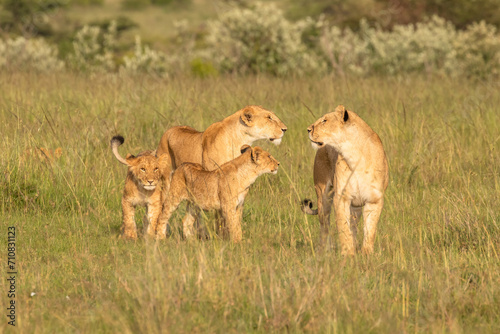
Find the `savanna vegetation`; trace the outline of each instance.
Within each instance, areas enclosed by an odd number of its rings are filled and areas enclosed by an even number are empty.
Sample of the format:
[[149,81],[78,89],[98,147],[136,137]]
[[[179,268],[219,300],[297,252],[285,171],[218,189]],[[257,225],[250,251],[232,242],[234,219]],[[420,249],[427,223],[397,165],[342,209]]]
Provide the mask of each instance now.
[[[498,332],[500,320],[499,201],[499,83],[405,78],[339,79],[335,77],[286,80],[264,76],[162,80],[145,77],[134,80],[112,76],[1,74],[0,114],[2,139],[1,218],[3,228],[16,225],[19,269],[18,296],[19,332],[159,332],[224,331],[419,332]],[[244,214],[244,241],[237,245],[215,238],[209,241],[183,242],[179,231],[182,209],[172,221],[173,236],[164,242],[125,242],[118,239],[121,217],[120,199],[126,171],[110,153],[109,138],[119,132],[127,138],[122,151],[133,153],[156,146],[163,131],[171,125],[188,124],[200,129],[248,104],[259,103],[276,112],[289,128],[280,147],[261,142],[281,163],[279,174],[260,177],[247,196]],[[335,243],[328,249],[319,247],[319,221],[300,212],[299,199],[313,196],[312,167],[314,152],[308,143],[306,126],[340,102],[357,111],[380,134],[389,158],[391,179],[372,257],[343,258],[338,254]],[[59,146],[63,150],[59,158],[36,154],[42,148],[54,152]],[[1,281],[2,292],[8,287]]]
[[[298,9],[298,2],[278,1],[276,5],[254,5],[248,1],[218,2],[216,7],[202,1],[118,1],[81,0],[56,2],[35,11],[47,14],[47,34],[32,24],[43,21],[26,19],[31,9],[12,11],[14,1],[2,1],[3,38],[0,42],[0,220],[2,249],[7,249],[7,227],[16,226],[17,314],[16,329],[8,325],[5,315],[0,323],[0,332],[41,333],[288,332],[353,333],[435,332],[456,333],[498,333],[500,329],[500,123],[499,104],[500,45],[494,8],[471,20],[469,7],[445,6],[446,1],[388,1],[392,8],[409,8],[411,15],[395,14],[387,24],[382,1],[363,1],[373,15],[355,10],[361,1],[309,1]],[[245,200],[242,243],[234,244],[213,235],[213,215],[207,212],[203,220],[213,237],[209,240],[184,241],[180,232],[183,207],[172,217],[170,238],[160,242],[140,240],[135,242],[119,240],[121,221],[120,200],[127,168],[115,160],[108,145],[112,135],[123,134],[122,154],[156,148],[162,134],[169,126],[185,124],[200,130],[251,103],[273,110],[289,127],[279,147],[267,142],[257,142],[281,162],[278,174],[259,177]],[[384,145],[390,166],[390,180],[373,256],[341,257],[333,230],[329,245],[319,245],[319,220],[300,211],[300,199],[314,196],[312,173],[314,154],[307,136],[307,126],[340,103],[357,112],[378,133]],[[257,20],[254,33],[263,39],[250,39],[243,19],[261,17],[267,10],[276,30],[270,29],[265,20]],[[2,308],[9,302],[6,263],[2,262],[0,285]],[[337,12],[361,15],[348,20]],[[141,228],[144,209],[135,216]],[[487,6],[494,1],[477,1],[478,6]]]

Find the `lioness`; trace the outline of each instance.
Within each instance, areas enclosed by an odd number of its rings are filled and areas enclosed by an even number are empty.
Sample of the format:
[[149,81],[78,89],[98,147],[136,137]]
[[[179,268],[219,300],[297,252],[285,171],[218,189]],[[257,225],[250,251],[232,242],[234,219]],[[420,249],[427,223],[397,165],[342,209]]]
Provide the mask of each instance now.
[[[265,173],[277,173],[279,162],[268,153],[259,147],[252,148],[246,144],[241,149],[242,155],[224,164],[214,171],[206,171],[200,164],[192,163],[185,163],[178,167],[173,174],[169,192],[165,201],[162,213],[158,221],[157,232],[157,239],[163,239],[166,235],[166,227],[171,215],[183,200],[188,200],[198,209],[208,210],[213,209],[218,210],[221,214],[230,237],[233,242],[238,242],[242,240],[241,217],[237,209],[242,207],[250,186],[254,183],[257,177]],[[183,220],[183,233],[185,238],[189,238],[194,234],[192,221]]]
[[118,148],[124,141],[123,136],[114,136],[111,140],[111,149],[118,161],[128,166],[128,170],[122,200],[122,210],[123,216],[122,233],[122,237],[126,239],[137,239],[137,232],[136,225],[134,220],[135,208],[138,205],[146,206],[146,215],[148,219],[148,223],[145,229],[147,235],[154,237],[157,220],[162,208],[161,193],[161,187],[162,171],[169,156],[165,154],[157,158],[154,151],[149,150],[139,153],[136,157],[128,153],[125,159],[118,154]]
[[[240,148],[244,145],[252,145],[254,141],[261,139],[268,139],[275,144],[279,145],[287,127],[274,113],[259,106],[250,105],[242,109],[220,121],[209,126],[203,133],[187,126],[176,126],[168,129],[163,135],[157,149],[157,155],[168,153],[168,159],[167,166],[164,171],[164,196],[168,191],[171,173],[183,163],[188,162],[201,164],[204,169],[213,170],[240,155]],[[188,206],[187,214],[184,219],[184,224],[192,225],[196,217],[193,214],[193,210]]]
[[362,209],[364,220],[364,234],[362,252],[368,254],[373,252],[376,229],[384,203],[384,192],[387,187],[389,178],[388,165],[382,143],[379,137],[357,114],[339,105],[334,112],[328,113],[307,128],[313,147],[319,148],[316,154],[314,165],[314,178],[315,188],[318,200],[318,210],[312,210],[312,203],[308,200],[303,201],[303,211],[309,214],[319,214],[323,237],[328,236],[332,197],[334,206],[342,254],[354,254],[356,250],[356,239],[357,225]]

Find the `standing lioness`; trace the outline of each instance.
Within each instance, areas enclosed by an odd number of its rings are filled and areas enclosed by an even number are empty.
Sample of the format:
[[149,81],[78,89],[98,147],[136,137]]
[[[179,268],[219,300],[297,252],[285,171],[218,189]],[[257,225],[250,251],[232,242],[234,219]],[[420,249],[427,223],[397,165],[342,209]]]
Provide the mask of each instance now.
[[309,200],[305,200],[303,204],[304,211],[309,214],[319,214],[323,237],[328,235],[332,199],[332,195],[342,254],[354,254],[356,250],[356,239],[357,225],[362,209],[364,220],[364,234],[362,251],[368,254],[373,252],[376,229],[383,206],[384,200],[383,196],[389,180],[388,165],[384,149],[381,141],[377,134],[354,112],[346,110],[343,105],[339,105],[334,112],[327,113],[308,128],[309,137],[314,147],[319,148],[316,154],[314,166],[314,180],[318,201],[318,210],[311,210],[312,205]]

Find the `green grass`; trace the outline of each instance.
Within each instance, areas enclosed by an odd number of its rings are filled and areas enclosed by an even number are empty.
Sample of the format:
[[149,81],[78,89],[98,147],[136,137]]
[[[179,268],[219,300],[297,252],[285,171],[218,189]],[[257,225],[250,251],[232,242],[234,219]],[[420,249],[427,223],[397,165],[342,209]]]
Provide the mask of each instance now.
[[[324,79],[277,79],[264,77],[154,80],[146,78],[129,79],[112,76],[93,77],[65,74],[43,76],[0,73],[0,130],[3,153],[0,157],[0,201],[3,259],[6,255],[7,226],[17,227],[18,293],[16,297],[19,333],[302,332],[354,333],[442,332],[461,333],[498,333],[500,329],[500,153],[499,83],[420,78]],[[279,174],[261,176],[252,187],[244,205],[243,242],[235,245],[223,240],[183,242],[178,232],[182,211],[173,217],[174,236],[162,243],[126,242],[118,239],[121,217],[120,201],[126,170],[112,155],[108,141],[117,132],[125,136],[122,154],[156,147],[162,133],[171,125],[186,124],[202,129],[248,104],[258,104],[274,111],[289,127],[280,147],[260,141],[281,163]],[[335,247],[323,251],[319,244],[318,218],[301,214],[299,200],[305,197],[314,198],[312,168],[314,153],[307,138],[307,126],[340,103],[360,114],[381,137],[389,159],[391,179],[372,257],[343,258]],[[39,147],[64,150],[61,158],[50,165],[24,152]],[[8,301],[6,280],[1,276],[2,308]],[[5,315],[0,330],[9,331]]]

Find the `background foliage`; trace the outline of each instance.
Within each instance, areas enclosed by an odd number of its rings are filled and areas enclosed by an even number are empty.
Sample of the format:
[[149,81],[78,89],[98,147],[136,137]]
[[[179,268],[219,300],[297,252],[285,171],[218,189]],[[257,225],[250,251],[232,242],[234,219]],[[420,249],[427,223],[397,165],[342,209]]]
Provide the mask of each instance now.
[[[101,2],[93,3],[92,8],[116,5],[121,16],[96,19],[83,25],[73,24],[73,32],[57,26],[56,19],[73,8],[89,8],[66,0],[20,1],[3,0],[3,11],[11,19],[4,19],[2,24],[7,34],[2,43],[10,43],[15,33],[27,36],[44,36],[59,52],[47,52],[45,43],[36,59],[59,57],[66,63],[66,68],[90,72],[100,71],[125,74],[145,73],[160,76],[189,73],[203,77],[226,73],[248,74],[265,73],[280,76],[298,76],[332,72],[336,74],[377,75],[417,73],[485,78],[498,76],[500,72],[500,35],[497,30],[495,17],[497,10],[490,0],[474,1],[474,7],[484,11],[472,10],[465,0],[448,7],[446,1],[335,1],[331,2],[315,1],[302,4],[304,9],[297,15],[293,2],[281,1],[277,2],[229,1],[212,3],[215,13],[199,20],[199,24],[192,24],[178,15],[164,41],[160,43],[156,37],[145,41],[135,30],[139,26],[131,19],[132,14],[154,8],[154,13],[191,11],[206,4],[202,1],[195,3],[188,1],[145,1],[134,4],[137,0]],[[1,64],[9,68],[9,61],[5,56]],[[26,69],[37,67],[28,63]]]

